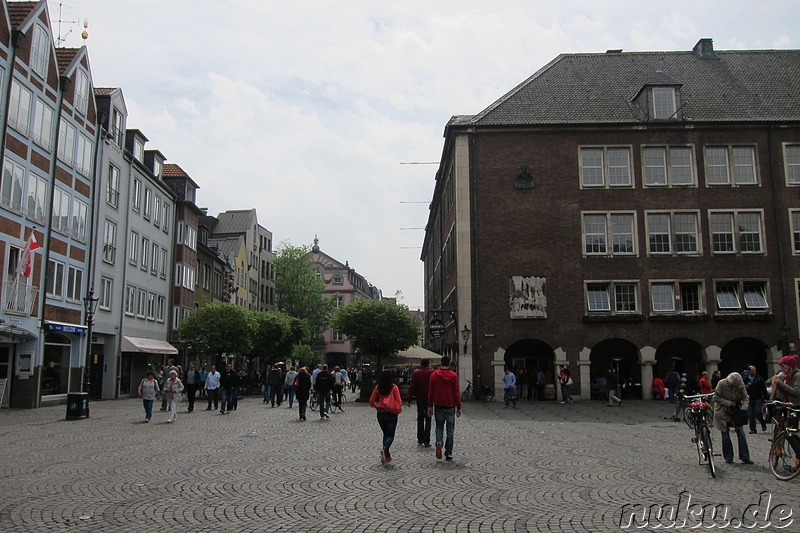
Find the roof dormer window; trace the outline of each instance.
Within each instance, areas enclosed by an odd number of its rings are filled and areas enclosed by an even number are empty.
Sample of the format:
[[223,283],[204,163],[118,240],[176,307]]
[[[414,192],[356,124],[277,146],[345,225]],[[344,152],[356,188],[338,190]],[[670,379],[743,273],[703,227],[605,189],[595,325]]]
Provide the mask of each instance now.
[[134,140],[134,146],[133,155],[135,159],[141,163],[145,162],[144,161],[144,143],[138,138]]
[[656,119],[666,120],[674,117],[676,113],[676,106],[675,89],[671,87],[654,87],[652,91],[653,118]]
[[49,48],[50,44],[49,37],[46,30],[41,26],[37,24],[34,28],[33,40],[33,44],[31,52],[31,68],[41,77],[46,79],[47,75],[49,56]]

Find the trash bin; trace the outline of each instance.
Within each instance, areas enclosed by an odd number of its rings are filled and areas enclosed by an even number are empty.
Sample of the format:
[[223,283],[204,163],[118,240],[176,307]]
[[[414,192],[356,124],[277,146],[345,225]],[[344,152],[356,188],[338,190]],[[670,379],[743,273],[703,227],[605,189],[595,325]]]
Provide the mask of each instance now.
[[68,393],[67,398],[67,407],[66,420],[76,420],[90,417],[89,416],[89,394],[86,392],[77,392],[73,393]]

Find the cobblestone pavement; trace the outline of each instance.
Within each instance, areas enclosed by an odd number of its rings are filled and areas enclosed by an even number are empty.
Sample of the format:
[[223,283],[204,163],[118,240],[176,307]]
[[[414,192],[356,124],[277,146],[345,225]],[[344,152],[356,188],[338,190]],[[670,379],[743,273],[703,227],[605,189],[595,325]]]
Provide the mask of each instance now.
[[[800,479],[786,483],[775,480],[766,465],[768,435],[747,435],[755,465],[725,464],[719,456],[718,477],[712,480],[706,468],[698,465],[689,427],[663,419],[672,411],[667,402],[625,401],[621,408],[607,408],[603,402],[520,402],[517,409],[504,409],[502,403],[467,403],[457,425],[453,462],[436,461],[433,449],[416,446],[414,406],[401,413],[391,464],[384,467],[379,463],[380,433],[373,410],[366,404],[349,402],[346,412],[325,421],[309,410],[308,422],[298,422],[296,408],[272,407],[253,396],[240,401],[238,410],[224,416],[200,403],[192,414],[182,402],[176,424],[166,424],[167,413],[156,411],[152,422],[146,425],[140,399],[92,402],[90,419],[66,421],[64,405],[33,410],[0,410],[0,531],[289,531],[420,532],[569,531],[582,532],[623,531],[623,506],[673,506],[714,504],[740,519],[746,508],[759,527],[773,520],[764,530],[800,531]],[[686,531],[699,521],[658,528],[653,513],[643,530]],[[721,449],[719,433],[714,431],[715,448]],[[721,530],[736,529],[734,521]]]

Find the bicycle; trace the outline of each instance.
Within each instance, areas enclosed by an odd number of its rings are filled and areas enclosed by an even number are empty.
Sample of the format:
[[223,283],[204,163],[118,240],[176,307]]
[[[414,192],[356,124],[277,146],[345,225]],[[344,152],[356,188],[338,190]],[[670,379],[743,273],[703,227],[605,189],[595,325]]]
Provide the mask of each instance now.
[[684,396],[685,401],[691,402],[684,412],[687,425],[695,430],[695,436],[691,441],[696,444],[698,456],[698,461],[699,465],[707,464],[712,477],[716,477],[716,470],[714,462],[714,456],[720,454],[715,454],[713,450],[713,443],[711,437],[710,428],[713,422],[713,411],[709,402],[714,393],[688,396]]
[[347,401],[346,394],[342,391],[339,403],[335,400],[335,394],[333,398],[332,398],[330,410],[333,414],[338,408],[339,412],[344,412],[346,407]]
[[481,399],[485,402],[491,402],[494,398],[494,392],[490,387],[485,385],[482,387],[483,391],[481,394],[477,390],[473,389],[472,382],[466,379],[468,385],[462,393],[462,401],[468,401],[474,398],[476,400],[481,400]]
[[309,406],[311,411],[316,411],[318,407],[318,396],[316,392],[312,390],[310,394],[310,404]]
[[768,411],[772,416],[776,430],[780,429],[773,438],[768,457],[771,471],[777,480],[788,481],[800,475],[800,431],[797,426],[800,421],[800,408],[794,408],[790,405],[776,400],[768,404]]

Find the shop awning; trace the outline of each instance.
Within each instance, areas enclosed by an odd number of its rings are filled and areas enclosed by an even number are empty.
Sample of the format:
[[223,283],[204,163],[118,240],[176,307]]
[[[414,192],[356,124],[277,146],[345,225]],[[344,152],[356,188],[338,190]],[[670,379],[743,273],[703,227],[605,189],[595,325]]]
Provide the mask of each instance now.
[[7,322],[0,324],[0,337],[7,337],[13,340],[33,340],[39,337],[36,334],[18,325]]
[[89,331],[87,327],[83,325],[46,320],[45,324],[47,331],[53,332],[68,333],[81,335],[85,335]]
[[441,359],[441,355],[426,349],[420,346],[416,345],[389,357],[389,360],[385,363],[393,362],[405,365],[419,365],[422,358],[426,358],[430,360],[431,365],[439,364]]
[[121,346],[121,352],[129,352],[178,355],[178,350],[166,341],[157,340],[146,338],[127,336],[123,336]]

